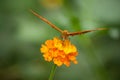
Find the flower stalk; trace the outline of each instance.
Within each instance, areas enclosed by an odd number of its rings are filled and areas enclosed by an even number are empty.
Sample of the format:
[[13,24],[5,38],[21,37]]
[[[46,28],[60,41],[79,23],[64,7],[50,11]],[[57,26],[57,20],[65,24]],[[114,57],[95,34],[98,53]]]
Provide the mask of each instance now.
[[49,78],[49,80],[53,80],[54,78],[55,73],[57,66],[56,64],[53,64],[52,67]]

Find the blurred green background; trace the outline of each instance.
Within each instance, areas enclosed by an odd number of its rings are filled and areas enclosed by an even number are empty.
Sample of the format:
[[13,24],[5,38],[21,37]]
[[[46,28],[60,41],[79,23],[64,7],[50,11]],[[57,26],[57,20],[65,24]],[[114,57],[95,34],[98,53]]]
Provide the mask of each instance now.
[[64,30],[64,29],[68,30],[72,32],[76,31],[94,29],[104,27],[109,29],[105,31],[98,31],[79,36],[70,37],[71,42],[75,45],[76,45],[78,50],[79,54],[77,57],[77,59],[79,63],[77,65],[71,64],[71,66],[69,67],[64,66],[57,68],[57,69],[54,80],[120,80],[120,28],[119,30],[120,24],[120,0],[1,0],[0,3],[0,80],[48,80],[49,75],[52,64],[53,63],[45,62],[39,50],[41,46],[46,40],[51,39],[55,36],[60,36],[60,34],[55,30],[32,14],[28,9],[32,9],[38,13],[46,18],[60,28]]

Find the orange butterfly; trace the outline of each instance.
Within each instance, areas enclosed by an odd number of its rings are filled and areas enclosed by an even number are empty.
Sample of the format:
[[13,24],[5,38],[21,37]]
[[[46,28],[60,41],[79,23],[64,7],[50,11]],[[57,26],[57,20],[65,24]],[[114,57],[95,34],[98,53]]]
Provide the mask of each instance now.
[[66,39],[70,36],[79,35],[84,34],[90,32],[101,30],[106,30],[108,28],[99,28],[91,30],[87,30],[75,32],[69,32],[66,30],[62,30],[49,21],[45,18],[41,16],[32,10],[30,10],[33,14],[48,24],[53,28],[60,32],[62,34],[62,38],[65,39]]

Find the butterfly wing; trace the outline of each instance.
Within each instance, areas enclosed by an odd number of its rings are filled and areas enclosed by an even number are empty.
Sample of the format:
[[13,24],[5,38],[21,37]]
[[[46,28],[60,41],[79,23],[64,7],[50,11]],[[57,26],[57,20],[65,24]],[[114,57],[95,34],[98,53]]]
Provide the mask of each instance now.
[[71,32],[67,34],[70,36],[79,35],[84,34],[90,32],[101,30],[107,30],[107,28],[96,28],[98,29],[91,30],[87,30],[75,32]]
[[41,16],[32,10],[30,10],[32,13],[43,21],[50,25],[51,27],[62,33],[63,31],[59,28],[53,24],[45,18]]

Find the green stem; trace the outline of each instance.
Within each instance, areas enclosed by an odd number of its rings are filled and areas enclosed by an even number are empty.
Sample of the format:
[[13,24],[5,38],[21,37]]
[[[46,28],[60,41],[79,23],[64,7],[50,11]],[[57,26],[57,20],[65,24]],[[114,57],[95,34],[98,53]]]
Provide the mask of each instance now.
[[50,73],[49,80],[53,80],[55,73],[57,67],[54,63],[53,65]]

